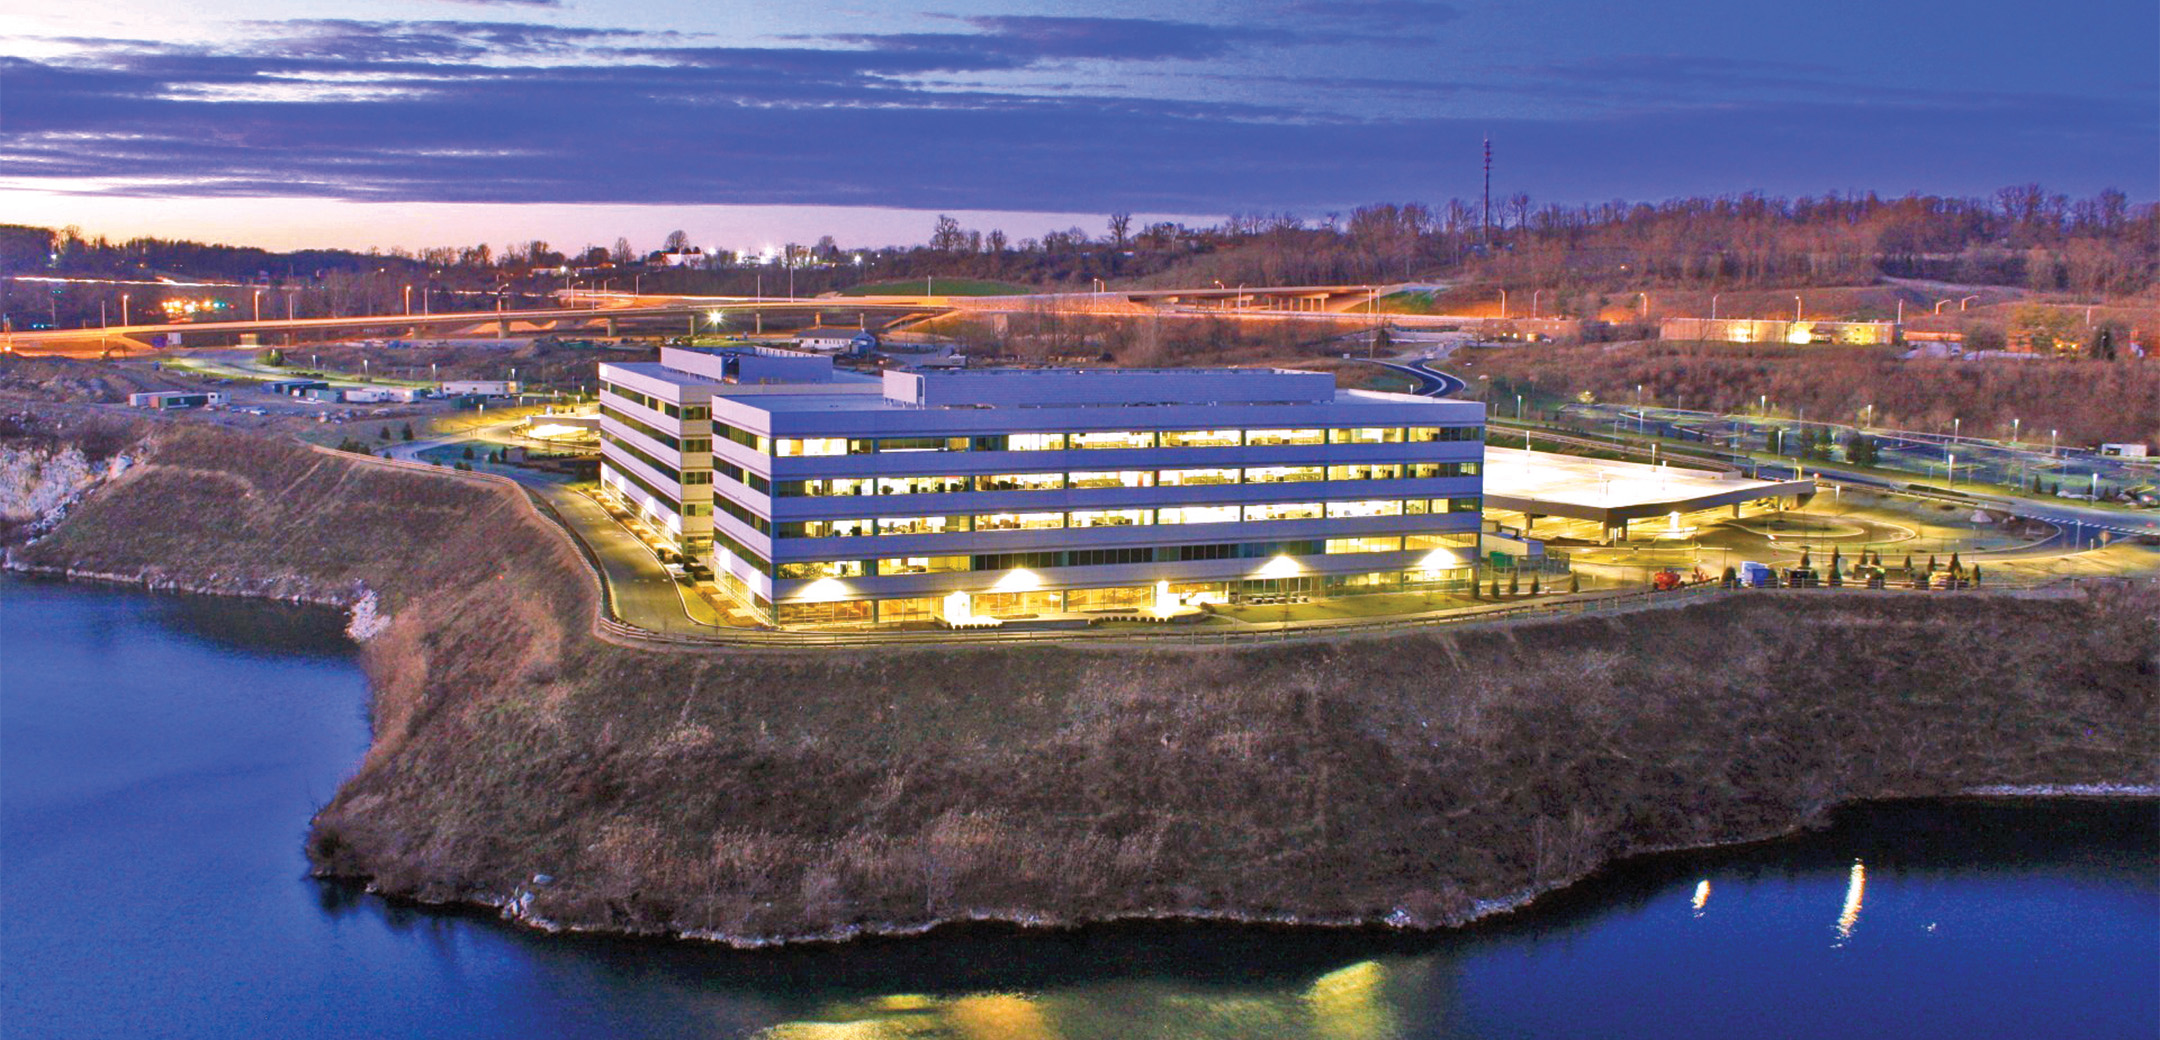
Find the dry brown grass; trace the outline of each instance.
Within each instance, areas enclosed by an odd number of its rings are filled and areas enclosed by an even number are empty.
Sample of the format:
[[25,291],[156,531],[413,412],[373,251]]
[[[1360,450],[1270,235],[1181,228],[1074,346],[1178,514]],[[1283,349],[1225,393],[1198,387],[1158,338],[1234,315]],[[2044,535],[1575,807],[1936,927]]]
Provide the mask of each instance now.
[[309,849],[319,869],[427,900],[495,898],[532,885],[535,914],[589,926],[775,938],[984,914],[1070,920],[1167,913],[1458,920],[1481,900],[1566,881],[1627,850],[1756,836],[1790,828],[1847,799],[1950,793],[1976,784],[2153,780],[2160,746],[2160,598],[2148,591],[2083,598],[1755,595],[1626,617],[1212,652],[954,648],[905,653],[652,653],[586,639],[591,590],[559,537],[501,491],[190,430],[159,445],[156,468],[96,496],[38,555],[167,568],[242,568],[252,581],[338,588],[360,579],[389,596],[397,623],[367,654],[384,731],[377,748],[316,820]]
[[1894,349],[1646,342],[1625,344],[1552,345],[1475,351],[1458,356],[1492,378],[1496,394],[1520,384],[1540,394],[1568,398],[1588,390],[1601,400],[1632,401],[1640,383],[1647,401],[1726,411],[1752,409],[1763,394],[1786,416],[1801,410],[1810,418],[1850,423],[1871,403],[1874,425],[1948,432],[1957,416],[1966,435],[2008,436],[2015,418],[2028,438],[2058,428],[2064,445],[2107,441],[2160,442],[2160,362],[2035,359],[2019,361],[1898,360]]

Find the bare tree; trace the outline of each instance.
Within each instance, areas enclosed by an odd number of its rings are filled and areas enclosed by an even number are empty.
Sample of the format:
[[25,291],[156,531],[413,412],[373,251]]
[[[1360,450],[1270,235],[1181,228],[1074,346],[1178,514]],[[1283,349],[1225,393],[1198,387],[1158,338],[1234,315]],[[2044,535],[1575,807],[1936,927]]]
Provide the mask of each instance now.
[[1108,228],[1111,234],[1112,245],[1121,251],[1126,247],[1132,218],[1130,213],[1120,211],[1110,215],[1108,222]]

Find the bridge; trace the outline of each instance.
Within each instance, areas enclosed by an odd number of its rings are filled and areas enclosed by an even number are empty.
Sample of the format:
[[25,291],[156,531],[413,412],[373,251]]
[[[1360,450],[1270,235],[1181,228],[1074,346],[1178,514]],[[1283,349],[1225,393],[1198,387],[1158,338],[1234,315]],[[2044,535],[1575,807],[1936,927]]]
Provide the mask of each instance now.
[[200,338],[229,343],[247,336],[354,335],[376,332],[392,335],[478,336],[589,331],[612,338],[626,322],[662,324],[672,319],[685,321],[685,331],[697,331],[700,318],[714,314],[747,315],[762,324],[762,315],[816,315],[834,312],[881,315],[881,324],[918,321],[956,312],[991,314],[1153,315],[1176,318],[1231,318],[1260,321],[1311,320],[1336,322],[1368,318],[1402,327],[1458,327],[1486,320],[1477,316],[1389,314],[1375,311],[1378,299],[1415,285],[1343,285],[1260,287],[1209,287],[991,296],[889,295],[794,297],[647,295],[589,290],[559,292],[560,306],[435,313],[376,313],[339,316],[120,325],[70,329],[12,330],[0,335],[0,352],[88,357],[143,354]]

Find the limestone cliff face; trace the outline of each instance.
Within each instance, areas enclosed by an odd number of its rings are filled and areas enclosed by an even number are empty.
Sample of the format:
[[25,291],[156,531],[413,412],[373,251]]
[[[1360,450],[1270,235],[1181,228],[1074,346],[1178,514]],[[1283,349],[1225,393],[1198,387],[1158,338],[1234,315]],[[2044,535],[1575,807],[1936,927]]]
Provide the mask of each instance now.
[[58,521],[65,509],[100,480],[123,473],[130,462],[124,455],[93,463],[81,448],[69,443],[31,440],[0,441],[0,530],[11,529],[33,535]]
[[375,689],[376,745],[315,821],[308,848],[318,869],[414,899],[487,903],[534,923],[764,941],[914,929],[970,917],[1046,922],[1180,916],[1420,926],[1449,924],[1571,880],[1631,851],[1769,836],[1805,824],[1845,800],[1949,794],[1983,785],[2151,783],[2160,776],[2160,597],[2148,585],[2058,596],[1841,592],[1735,593],[1642,613],[1236,649],[939,648],[902,652],[659,652],[624,648],[592,638],[597,588],[572,546],[512,489],[201,430],[161,434],[140,466],[87,497],[52,535],[21,551],[28,563],[120,573],[219,575],[240,587],[375,590],[386,623],[362,652]]

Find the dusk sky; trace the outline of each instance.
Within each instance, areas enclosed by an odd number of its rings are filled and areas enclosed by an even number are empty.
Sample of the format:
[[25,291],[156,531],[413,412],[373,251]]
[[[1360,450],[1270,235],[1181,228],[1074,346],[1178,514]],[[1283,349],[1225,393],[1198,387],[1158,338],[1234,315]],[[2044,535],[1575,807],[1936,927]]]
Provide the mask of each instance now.
[[1238,3],[934,3],[917,6],[573,0],[4,1],[0,15],[0,222],[70,225],[113,236],[152,233],[267,245],[414,246],[542,238],[564,247],[628,237],[647,249],[677,226],[701,243],[740,249],[831,233],[848,245],[922,241],[937,211],[1023,238],[1076,223],[1098,233],[1109,210],[1209,223],[1230,212],[1287,211],[1315,219],[1365,203],[1476,197],[1480,137],[1494,138],[1496,196],[1526,191],[1539,203],[1745,192],[1910,191],[1981,196],[2025,180],[2076,195],[2114,185],[2141,201],[2160,195],[2160,12],[2153,0],[1714,2],[1320,0]]

